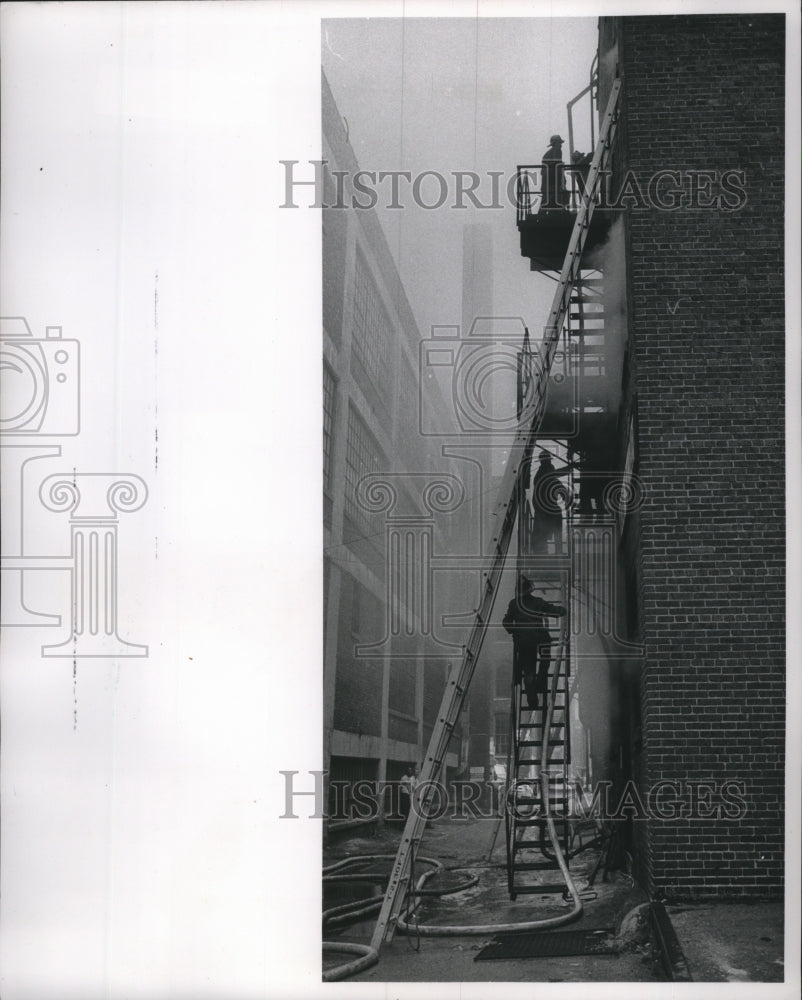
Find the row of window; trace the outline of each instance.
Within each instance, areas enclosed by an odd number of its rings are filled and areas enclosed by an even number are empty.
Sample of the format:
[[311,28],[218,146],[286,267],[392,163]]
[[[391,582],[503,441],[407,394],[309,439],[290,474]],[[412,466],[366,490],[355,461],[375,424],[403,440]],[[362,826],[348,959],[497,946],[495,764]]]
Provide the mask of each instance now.
[[362,530],[369,533],[374,529],[377,515],[369,512],[361,502],[357,494],[357,484],[367,474],[381,471],[384,464],[379,446],[365,423],[352,406],[348,414],[345,472],[345,514]]
[[[366,374],[378,391],[384,404],[393,397],[394,379],[392,360],[392,326],[362,252],[358,248],[354,284],[353,352]],[[351,406],[348,413],[345,474],[345,510],[348,517],[362,530],[370,532],[374,526],[375,517],[360,504],[356,494],[356,486],[362,477],[386,467],[380,446],[364,421]],[[323,381],[323,474],[324,490],[330,493],[333,485],[334,432],[337,415],[337,380],[331,369],[324,362]],[[416,382],[411,367],[402,361],[399,406],[406,431],[411,427],[417,412]]]
[[357,249],[354,283],[354,298],[352,336],[353,351],[371,382],[375,385],[384,401],[390,398],[393,386],[392,375],[392,326],[361,250]]
[[336,380],[328,366],[324,362],[323,375],[323,484],[326,491],[330,491],[332,480],[333,441],[336,412]]

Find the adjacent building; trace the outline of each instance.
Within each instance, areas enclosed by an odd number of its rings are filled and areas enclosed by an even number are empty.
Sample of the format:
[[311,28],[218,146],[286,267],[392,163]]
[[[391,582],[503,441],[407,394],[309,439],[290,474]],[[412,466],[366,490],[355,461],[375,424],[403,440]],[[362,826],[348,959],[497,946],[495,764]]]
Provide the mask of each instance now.
[[[458,545],[453,540],[462,534],[465,507],[452,462],[442,456],[436,437],[420,434],[420,420],[447,420],[446,406],[436,387],[423,384],[419,376],[421,336],[375,210],[354,208],[351,180],[359,168],[325,76],[322,81],[323,158],[326,162],[323,221],[323,416],[324,613],[324,767],[329,773],[331,818],[353,818],[350,785],[364,779],[374,786],[399,780],[407,767],[419,762],[432,731],[452,659],[460,651],[460,635],[449,645],[438,638],[438,622],[445,612],[460,608],[460,591],[443,572],[433,581],[432,563]],[[446,763],[450,774],[467,765],[468,740],[458,728]],[[390,797],[378,796],[380,814],[394,807]]]

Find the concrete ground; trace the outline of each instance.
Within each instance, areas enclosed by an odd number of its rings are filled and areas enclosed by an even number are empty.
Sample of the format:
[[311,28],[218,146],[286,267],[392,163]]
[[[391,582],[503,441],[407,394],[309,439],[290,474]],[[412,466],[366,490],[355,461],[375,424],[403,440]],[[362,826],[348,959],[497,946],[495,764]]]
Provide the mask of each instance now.
[[[657,982],[671,980],[649,928],[647,898],[626,873],[615,871],[604,882],[599,872],[579,919],[554,931],[609,928],[616,933],[615,954],[545,958],[475,961],[476,953],[493,939],[493,932],[444,937],[398,933],[382,947],[378,964],[351,978],[355,982]],[[428,882],[431,887],[461,884],[469,874],[478,874],[480,883],[455,894],[426,900],[417,913],[419,925],[481,925],[530,921],[566,914],[571,908],[558,890],[548,895],[519,895],[514,903],[507,893],[503,828],[499,833],[492,856],[487,860],[496,823],[488,819],[460,820],[445,818],[428,827],[419,854],[439,860],[449,871]],[[709,903],[665,906],[695,982],[783,982],[783,904]],[[395,853],[400,835],[400,823],[374,836],[352,836],[331,845],[324,855],[325,865],[348,856]],[[368,944],[375,925],[376,913],[341,930],[327,927],[324,940]],[[571,861],[571,872],[579,889],[584,890],[597,855],[591,848]],[[346,956],[324,952],[324,970],[349,960]],[[545,883],[561,883],[560,871],[552,870],[537,876]],[[357,892],[370,895],[371,888],[363,886]]]
[[[578,930],[609,928],[618,933],[615,954],[556,958],[474,961],[477,952],[493,939],[493,932],[455,937],[419,936],[398,933],[382,947],[379,964],[353,977],[353,981],[511,982],[660,981],[666,979],[647,934],[642,913],[631,914],[647,900],[624,873],[612,872],[605,883],[600,872],[580,919],[555,930]],[[568,914],[571,908],[558,890],[548,895],[519,895],[514,903],[507,892],[503,828],[490,861],[488,857],[495,825],[491,820],[464,821],[444,819],[428,827],[419,852],[421,856],[435,858],[448,868],[465,865],[465,871],[448,872],[429,885],[459,884],[470,874],[479,875],[479,884],[452,895],[426,901],[418,912],[419,925],[483,925],[530,921]],[[391,853],[398,841],[398,830],[390,830],[375,838],[361,836],[335,845],[327,853],[326,864],[347,855]],[[351,925],[340,933],[326,929],[325,940],[368,943],[377,917],[372,915],[359,924]],[[590,850],[573,860],[571,870],[580,891],[598,855]],[[553,884],[562,882],[559,870],[542,872],[541,881]],[[324,954],[324,969],[347,960],[342,955]]]
[[784,981],[784,920],[783,903],[720,903],[667,905],[666,909],[695,982],[756,982],[775,983]]

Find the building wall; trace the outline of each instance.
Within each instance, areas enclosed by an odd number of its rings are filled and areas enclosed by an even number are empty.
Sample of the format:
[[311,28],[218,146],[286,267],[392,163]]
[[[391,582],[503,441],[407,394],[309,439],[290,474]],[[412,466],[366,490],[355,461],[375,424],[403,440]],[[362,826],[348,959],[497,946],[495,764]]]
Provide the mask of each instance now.
[[[422,656],[422,645],[406,637],[398,651],[391,640],[376,657],[363,655],[356,648],[382,642],[387,628],[387,559],[384,513],[367,509],[357,494],[357,483],[367,472],[395,477],[399,508],[413,516],[420,513],[420,499],[399,474],[449,472],[429,442],[418,433],[418,347],[421,337],[379,221],[374,211],[330,206],[323,209],[323,412],[324,762],[332,781],[398,780],[406,764],[421,760],[445,687],[449,663]],[[322,80],[323,158],[326,162],[323,204],[337,206],[336,169],[347,173],[341,204],[352,205],[351,179],[359,168],[325,76]],[[441,525],[433,524],[434,548],[445,546]],[[458,758],[451,752],[446,763],[454,768]]]
[[637,632],[647,651],[640,680],[642,742],[637,763],[642,794],[659,781],[740,782],[747,813],[739,818],[652,820],[638,824],[640,872],[653,894],[669,897],[756,897],[780,894],[783,886],[784,696],[784,339],[783,204],[784,18],[779,15],[602,18],[600,66],[609,77],[617,61],[623,77],[623,117],[618,169],[630,169],[645,184],[659,170],[683,171],[682,186],[688,191],[693,171],[714,171],[713,192],[723,170],[746,171],[746,203],[739,210],[633,207],[627,213],[627,266],[630,336],[624,414],[637,402],[637,469],[646,489],[646,505],[627,527],[627,564],[637,579],[628,581]]

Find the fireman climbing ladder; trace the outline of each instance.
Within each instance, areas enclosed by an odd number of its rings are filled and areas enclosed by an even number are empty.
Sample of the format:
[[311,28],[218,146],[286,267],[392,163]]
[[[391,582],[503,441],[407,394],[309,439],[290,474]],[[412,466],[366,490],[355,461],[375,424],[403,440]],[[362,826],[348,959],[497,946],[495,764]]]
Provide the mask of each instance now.
[[[586,184],[585,194],[577,214],[561,273],[545,328],[539,367],[532,379],[521,409],[519,424],[509,455],[493,517],[487,562],[479,607],[458,667],[448,679],[434,729],[423,761],[416,795],[418,808],[412,808],[406,822],[370,947],[377,953],[384,941],[392,938],[406,899],[413,889],[412,880],[414,857],[426,827],[426,815],[432,801],[451,737],[474,673],[494,604],[515,522],[519,500],[519,479],[531,459],[545,407],[548,378],[559,345],[561,330],[571,304],[572,289],[580,274],[580,263],[602,175],[609,162],[617,124],[617,107],[621,82],[616,80],[612,87]],[[565,654],[555,657],[555,668]]]
[[[549,674],[548,690],[537,710],[525,707],[520,680],[522,670],[516,663],[511,699],[511,738],[507,770],[507,799],[504,812],[507,848],[508,891],[512,900],[519,894],[552,891],[552,887],[543,885],[533,873],[559,867],[546,844],[548,833],[546,814],[551,815],[562,836],[564,856],[569,853],[570,828],[567,814],[568,810],[567,766],[570,761],[570,728],[568,714],[569,696],[570,625],[566,621]],[[548,790],[548,810],[542,798],[544,783]]]

